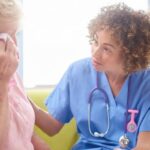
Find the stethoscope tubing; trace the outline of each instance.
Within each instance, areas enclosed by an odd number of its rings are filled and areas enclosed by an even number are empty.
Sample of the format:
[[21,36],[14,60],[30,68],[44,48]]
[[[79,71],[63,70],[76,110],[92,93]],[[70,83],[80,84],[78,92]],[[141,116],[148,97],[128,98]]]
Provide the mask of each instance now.
[[[101,137],[105,136],[108,132],[110,127],[110,119],[109,106],[110,108],[109,104],[109,100],[108,96],[105,91],[104,89],[100,88],[99,89],[98,83],[99,79],[98,78],[98,71],[96,74],[96,87],[92,89],[89,95],[88,102],[88,126],[90,134],[95,137]],[[106,131],[101,133],[102,132],[96,132],[98,136],[95,136],[91,129],[91,111],[92,97],[95,91],[98,91],[104,94],[105,98],[105,102],[107,115],[107,121],[108,123]],[[128,134],[127,133],[127,129],[128,115],[128,110],[130,104],[131,106],[129,98],[130,86],[131,86],[130,83],[131,85],[130,81],[131,79],[129,78],[131,78],[129,74],[128,86],[129,84],[128,89],[127,103],[126,106],[125,118],[124,129],[124,135]]]
[[108,104],[106,104],[107,118],[107,125],[108,123],[107,128],[105,132],[97,132],[97,131],[93,133],[91,129],[91,105],[92,104],[88,103],[88,127],[90,134],[94,137],[103,137],[108,133],[110,126],[110,119],[109,108]]
[[[98,87],[98,80],[99,82],[98,77],[98,73],[97,71],[96,78],[96,87],[92,89],[89,95],[88,102],[88,128],[91,135],[95,137],[104,137],[108,132],[110,128],[110,121],[109,106],[109,102],[108,97],[105,91],[106,90],[102,90],[104,89]],[[92,97],[95,91],[98,91],[104,94],[105,96],[105,102],[107,117],[107,127],[105,132],[99,132],[95,131],[97,132],[92,132],[91,127],[91,111]]]

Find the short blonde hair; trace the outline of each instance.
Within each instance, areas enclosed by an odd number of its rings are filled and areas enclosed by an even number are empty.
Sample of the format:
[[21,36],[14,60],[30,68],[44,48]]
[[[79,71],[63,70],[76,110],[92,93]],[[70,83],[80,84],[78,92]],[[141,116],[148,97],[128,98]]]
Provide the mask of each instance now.
[[20,21],[22,19],[23,13],[21,5],[21,2],[18,0],[0,0],[0,22],[7,21],[7,22],[14,21]]

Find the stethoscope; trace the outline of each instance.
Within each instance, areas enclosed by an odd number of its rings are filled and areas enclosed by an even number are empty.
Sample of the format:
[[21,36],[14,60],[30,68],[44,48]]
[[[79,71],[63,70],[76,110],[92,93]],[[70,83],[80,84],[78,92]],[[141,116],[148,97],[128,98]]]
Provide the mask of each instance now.
[[[110,127],[110,121],[109,104],[109,99],[107,94],[104,89],[100,88],[98,85],[99,81],[98,76],[98,71],[96,74],[96,87],[92,89],[89,95],[88,102],[88,125],[89,133],[94,137],[103,137],[107,134],[108,134]],[[92,98],[95,92],[98,92],[104,95],[105,99],[105,103],[107,119],[107,126],[105,131],[103,132],[99,132],[97,131],[93,132],[91,128],[91,108]],[[128,97],[129,99],[129,93],[130,89],[128,88],[127,104],[126,108],[124,128],[124,134],[120,137],[119,142],[120,148],[125,149],[123,148],[127,148],[127,145],[128,147],[130,141],[128,137],[127,136],[127,132],[135,132],[137,129],[137,124],[135,122],[135,116],[139,111],[135,109],[128,109],[129,107],[129,102]],[[132,114],[131,115],[131,119],[128,123],[128,113]],[[131,86],[130,83],[130,76],[128,82],[129,87]]]

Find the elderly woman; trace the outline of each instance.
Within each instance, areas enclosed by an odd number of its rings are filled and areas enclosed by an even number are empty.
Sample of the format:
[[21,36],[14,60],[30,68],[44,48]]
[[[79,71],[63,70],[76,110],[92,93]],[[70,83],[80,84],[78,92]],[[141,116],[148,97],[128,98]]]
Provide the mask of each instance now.
[[55,134],[62,128],[64,124],[70,121],[74,117],[76,121],[78,132],[80,137],[77,143],[73,146],[72,150],[104,150],[121,149],[132,150],[130,149],[139,150],[150,150],[150,82],[150,17],[141,11],[136,11],[123,4],[119,4],[102,8],[100,13],[90,23],[88,28],[90,40],[92,57],[80,60],[72,64],[66,72],[57,86],[50,96],[46,99],[46,105],[50,114],[45,114],[34,107],[37,114],[36,124],[46,132],[51,135]]
[[17,47],[17,42],[16,35],[18,31],[20,24],[22,16],[22,11],[18,0],[0,0],[0,150],[49,150],[48,146],[33,132],[34,128],[35,119],[35,115],[31,105],[27,98],[21,81],[16,71],[18,65],[19,59]]

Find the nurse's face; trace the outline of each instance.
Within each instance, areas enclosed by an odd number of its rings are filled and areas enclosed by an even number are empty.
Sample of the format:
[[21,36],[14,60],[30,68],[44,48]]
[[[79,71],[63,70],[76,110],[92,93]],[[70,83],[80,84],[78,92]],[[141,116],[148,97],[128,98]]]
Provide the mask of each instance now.
[[97,71],[112,72],[118,72],[123,71],[123,65],[124,67],[123,61],[124,63],[123,58],[121,54],[122,52],[120,47],[119,46],[112,37],[109,31],[103,30],[98,32],[97,32],[94,38],[93,42],[91,42],[92,50],[92,62],[94,67]]

